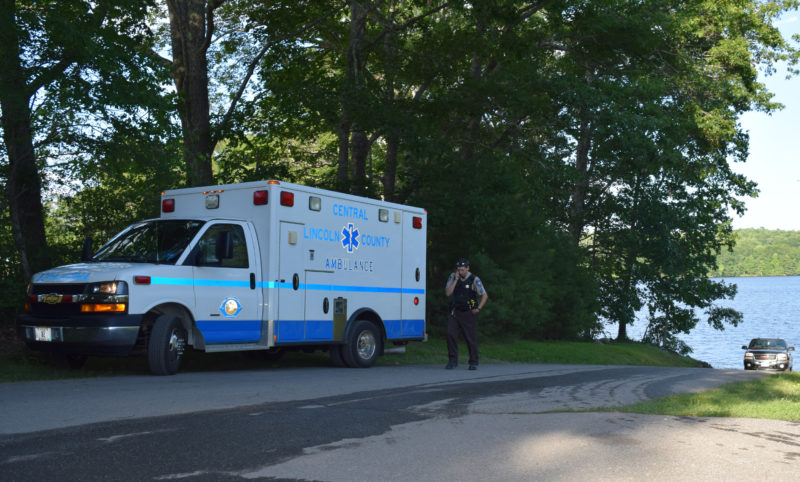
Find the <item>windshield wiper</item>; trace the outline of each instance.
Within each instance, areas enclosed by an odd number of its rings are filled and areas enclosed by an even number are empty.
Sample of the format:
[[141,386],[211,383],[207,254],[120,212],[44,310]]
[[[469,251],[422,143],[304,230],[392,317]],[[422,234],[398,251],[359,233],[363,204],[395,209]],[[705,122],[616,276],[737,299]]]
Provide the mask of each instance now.
[[154,263],[154,261],[146,258],[142,256],[112,256],[93,261],[106,262],[125,262],[148,263]]

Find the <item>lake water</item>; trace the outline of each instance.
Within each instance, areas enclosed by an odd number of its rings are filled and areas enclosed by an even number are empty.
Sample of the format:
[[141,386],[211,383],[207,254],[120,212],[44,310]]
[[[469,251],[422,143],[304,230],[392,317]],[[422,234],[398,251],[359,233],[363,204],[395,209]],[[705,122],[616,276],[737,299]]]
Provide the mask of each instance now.
[[[738,293],[734,300],[719,301],[718,305],[734,308],[743,314],[743,320],[737,327],[727,326],[724,331],[716,331],[707,324],[705,316],[701,315],[701,320],[690,334],[678,336],[693,349],[692,357],[709,363],[715,368],[728,368],[743,369],[743,354],[742,345],[747,345],[753,337],[784,338],[790,346],[794,346],[796,350],[793,354],[795,370],[800,371],[800,275],[792,277],[770,277],[724,278],[725,283],[735,283],[738,287]],[[633,339],[640,339],[646,327],[646,312],[643,312],[633,326],[628,327],[628,335]],[[616,325],[614,328],[608,331],[610,336],[616,336]]]

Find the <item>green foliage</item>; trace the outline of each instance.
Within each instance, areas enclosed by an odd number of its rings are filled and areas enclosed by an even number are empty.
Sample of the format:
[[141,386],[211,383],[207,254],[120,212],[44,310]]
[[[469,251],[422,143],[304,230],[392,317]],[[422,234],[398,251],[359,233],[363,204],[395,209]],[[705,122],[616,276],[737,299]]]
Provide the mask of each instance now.
[[[482,336],[505,335],[538,339],[576,339],[595,336],[603,323],[619,325],[621,339],[636,310],[649,308],[651,341],[684,352],[675,335],[692,329],[698,323],[691,308],[706,309],[715,328],[738,323],[738,313],[714,307],[715,300],[732,296],[732,288],[705,277],[728,268],[724,256],[717,272],[717,255],[733,244],[730,214],[743,211],[742,199],[755,194],[756,185],[731,170],[730,162],[746,160],[748,138],[737,121],[748,110],[774,111],[779,106],[756,78],[758,67],[768,71],[781,59],[794,66],[798,55],[771,23],[798,2],[714,0],[631,2],[622,0],[529,2],[518,0],[475,2],[358,2],[225,2],[214,11],[218,35],[209,49],[210,116],[219,142],[213,158],[218,183],[275,178],[422,206],[428,210],[428,320],[431,331],[442,333],[447,316],[443,285],[456,259],[467,256],[491,297],[479,320]],[[77,62],[37,105],[35,126],[50,190],[45,206],[48,236],[60,261],[75,260],[82,239],[89,235],[101,242],[132,220],[157,215],[159,191],[181,185],[186,175],[174,96],[165,91],[169,73],[151,59],[154,46],[165,52],[168,44],[142,24],[142,5],[127,10],[116,1],[98,3],[111,8],[110,20]],[[31,46],[22,56],[33,73],[37,40],[48,55],[76,46],[72,35],[44,35],[44,16],[25,10]],[[90,8],[85,1],[45,3],[69,19]],[[790,264],[780,253],[773,253],[767,264],[775,271]],[[14,255],[3,255],[13,273]],[[754,265],[756,258],[735,263]]]
[[[14,316],[22,308],[26,293],[26,283],[19,282],[22,277],[21,268],[13,239],[13,235],[6,210],[1,210],[0,215],[0,320],[13,320]],[[4,325],[9,324],[9,321],[0,321],[0,331]]]
[[793,276],[800,275],[800,232],[796,231],[768,230],[764,229],[743,229],[735,231],[735,245],[732,249],[723,251],[717,259],[718,268],[710,271],[710,276],[717,277],[764,276]]

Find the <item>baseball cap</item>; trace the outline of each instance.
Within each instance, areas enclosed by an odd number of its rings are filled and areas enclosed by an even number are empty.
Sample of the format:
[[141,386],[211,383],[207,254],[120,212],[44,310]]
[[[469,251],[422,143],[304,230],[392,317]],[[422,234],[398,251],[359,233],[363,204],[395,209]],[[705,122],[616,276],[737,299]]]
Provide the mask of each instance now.
[[466,267],[470,265],[469,261],[465,258],[461,258],[457,261],[456,266],[457,267]]

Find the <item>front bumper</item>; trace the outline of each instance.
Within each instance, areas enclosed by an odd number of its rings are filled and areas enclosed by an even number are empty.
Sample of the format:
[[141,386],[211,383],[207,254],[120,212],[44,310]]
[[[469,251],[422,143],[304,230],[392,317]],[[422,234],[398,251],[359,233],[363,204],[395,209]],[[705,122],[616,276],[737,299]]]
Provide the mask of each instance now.
[[132,352],[139,336],[143,315],[132,315],[128,314],[72,316],[68,318],[45,318],[27,314],[20,314],[16,320],[17,335],[32,349],[40,351],[92,355],[126,355]]
[[782,371],[786,371],[791,369],[791,364],[786,361],[770,361],[769,363],[765,364],[759,361],[754,362],[749,360],[744,360],[744,370]]

